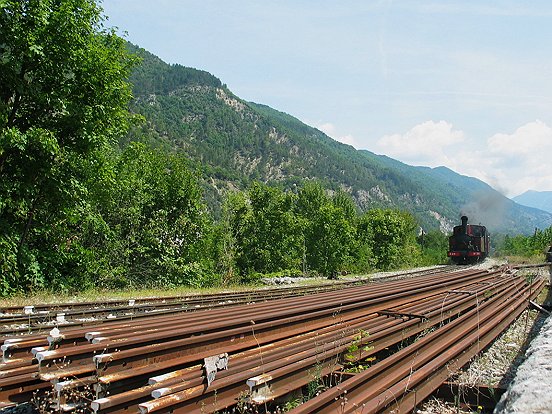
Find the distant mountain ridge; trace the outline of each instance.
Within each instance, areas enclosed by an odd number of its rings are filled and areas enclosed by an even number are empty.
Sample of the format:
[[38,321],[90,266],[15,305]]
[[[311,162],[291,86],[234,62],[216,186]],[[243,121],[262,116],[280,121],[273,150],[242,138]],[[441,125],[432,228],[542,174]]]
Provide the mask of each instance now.
[[494,231],[513,233],[531,233],[535,227],[547,227],[552,224],[552,214],[516,204],[477,179],[462,176],[444,167],[434,168],[412,167],[395,160],[337,142],[320,131],[287,114],[263,105],[240,100],[218,78],[206,72],[178,65],[169,65],[143,49],[130,45],[131,50],[143,58],[143,62],[131,77],[135,98],[131,106],[132,111],[142,115],[147,121],[146,125],[130,133],[128,139],[146,136],[150,143],[186,153],[190,159],[202,171],[206,196],[211,206],[216,209],[226,191],[235,188],[244,189],[254,180],[275,183],[291,190],[306,180],[320,180],[328,190],[343,189],[352,196],[361,210],[377,207],[397,208],[411,211],[425,230],[434,229],[450,230],[459,220],[461,214],[468,213],[472,222],[480,221]]
[[529,190],[522,194],[512,198],[513,201],[522,205],[535,208],[552,213],[552,191],[539,191]]

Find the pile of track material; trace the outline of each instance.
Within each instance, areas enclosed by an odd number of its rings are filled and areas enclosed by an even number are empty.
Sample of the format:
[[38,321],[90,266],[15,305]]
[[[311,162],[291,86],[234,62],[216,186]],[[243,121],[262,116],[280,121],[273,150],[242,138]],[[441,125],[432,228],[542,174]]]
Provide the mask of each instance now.
[[[468,270],[347,288],[343,290],[183,314],[165,315],[131,321],[106,323],[93,330],[89,328],[54,329],[47,337],[40,335],[7,339],[2,347],[4,361],[0,368],[0,407],[31,400],[44,412],[65,411],[105,413],[116,412],[134,413],[141,412],[209,413],[234,408],[245,403],[265,407],[267,403],[320,379],[327,379],[327,390],[299,407],[294,412],[375,412],[397,409],[404,413],[428,395],[455,370],[491,341],[519,314],[544,285],[544,280],[528,281],[502,269],[496,271]],[[401,350],[377,361],[368,369],[337,384],[334,379],[343,378],[344,365],[378,356],[400,343],[406,344]]]
[[[108,300],[100,302],[85,301],[81,302],[60,302],[28,306],[0,306],[0,337],[4,337],[32,332],[47,332],[55,326],[70,327],[95,325],[116,320],[134,320],[138,318],[146,318],[154,315],[165,315],[244,304],[305,295],[316,293],[334,291],[366,283],[370,279],[355,279],[349,280],[332,281],[324,284],[259,289],[207,294],[149,297],[124,300]],[[380,279],[388,280],[440,273],[449,270],[455,266],[441,266],[386,275]]]
[[32,306],[5,306],[0,308],[0,335],[5,336],[29,332],[48,331],[56,326],[70,327],[92,325],[116,320],[131,320],[148,317],[154,314],[163,315],[180,313],[202,309],[210,309],[249,303],[310,294],[320,292],[337,290],[362,283],[362,281],[338,281],[330,284],[311,286],[300,286],[197,295],[162,297],[152,297],[124,300],[111,300],[100,302],[73,302],[44,304]]

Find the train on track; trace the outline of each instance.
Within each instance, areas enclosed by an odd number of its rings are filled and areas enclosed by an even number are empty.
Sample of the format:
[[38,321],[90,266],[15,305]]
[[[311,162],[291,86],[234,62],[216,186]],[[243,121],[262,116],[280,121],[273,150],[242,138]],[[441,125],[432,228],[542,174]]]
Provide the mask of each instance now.
[[485,259],[489,252],[490,236],[485,226],[468,224],[468,216],[461,216],[461,225],[453,227],[453,233],[449,238],[449,247],[448,256],[455,264],[471,264]]

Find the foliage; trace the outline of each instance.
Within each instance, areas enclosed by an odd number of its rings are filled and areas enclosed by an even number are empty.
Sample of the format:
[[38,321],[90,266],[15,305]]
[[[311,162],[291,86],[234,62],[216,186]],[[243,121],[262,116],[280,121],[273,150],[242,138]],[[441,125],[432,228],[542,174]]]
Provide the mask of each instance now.
[[370,336],[368,332],[364,330],[359,330],[358,334],[354,336],[352,341],[344,355],[345,360],[348,362],[353,362],[363,358],[363,352],[368,352],[373,349],[373,347],[368,340],[369,336]]
[[102,219],[107,231],[102,238],[89,245],[104,260],[101,283],[131,286],[175,286],[179,285],[202,286],[212,284],[211,265],[205,252],[205,247],[209,240],[212,225],[202,202],[202,194],[197,179],[187,166],[185,158],[176,154],[168,154],[162,150],[149,148],[143,144],[134,143],[112,158],[113,165],[109,174],[97,175],[89,184],[95,204],[94,208]]
[[70,247],[73,239],[72,229],[86,205],[86,191],[81,165],[96,151],[102,149],[126,130],[129,117],[127,106],[132,91],[126,81],[134,60],[126,51],[124,42],[111,31],[103,27],[101,11],[93,0],[42,1],[20,0],[5,0],[0,9],[0,155],[0,242],[5,248],[0,251],[1,294],[54,286],[77,267],[84,256]]
[[249,281],[256,280],[263,274],[301,269],[303,273],[314,273],[331,276],[345,269],[363,271],[378,267],[384,269],[416,262],[420,253],[414,237],[415,220],[407,213],[390,210],[373,210],[359,217],[351,197],[341,191],[330,195],[319,182],[305,182],[296,194],[255,182],[246,193],[231,193],[226,200],[222,221],[229,227],[222,232],[225,245],[232,246],[231,251],[233,271]]
[[552,226],[551,226],[544,230],[536,229],[533,235],[529,236],[519,235],[512,236],[506,235],[497,235],[492,239],[496,254],[501,256],[505,256],[544,257],[544,253],[552,244]]
[[230,215],[230,231],[234,238],[236,247],[235,262],[240,274],[245,275],[253,273],[268,273],[286,269],[298,268],[299,262],[299,251],[300,247],[299,228],[292,211],[293,198],[291,194],[287,194],[279,189],[258,183],[254,183],[246,194],[239,196],[233,196],[228,199],[226,210]]
[[359,222],[357,227],[360,243],[360,250],[364,257],[369,256],[368,264],[376,268],[386,270],[393,268],[400,267],[404,265],[417,263],[420,255],[419,248],[415,241],[415,231],[417,228],[417,224],[413,216],[406,212],[392,210],[374,209],[367,212],[359,218]]
[[449,235],[444,234],[438,230],[431,230],[427,233],[423,232],[416,238],[421,250],[421,259],[420,264],[423,265],[444,264],[447,262],[448,240]]

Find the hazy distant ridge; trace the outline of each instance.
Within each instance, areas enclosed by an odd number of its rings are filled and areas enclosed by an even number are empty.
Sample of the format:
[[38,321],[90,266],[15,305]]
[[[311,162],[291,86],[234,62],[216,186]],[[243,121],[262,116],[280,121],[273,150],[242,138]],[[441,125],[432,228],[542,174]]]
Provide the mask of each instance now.
[[540,191],[529,190],[522,194],[512,198],[512,200],[522,205],[535,208],[546,211],[552,214],[552,191],[546,191],[538,192]]

